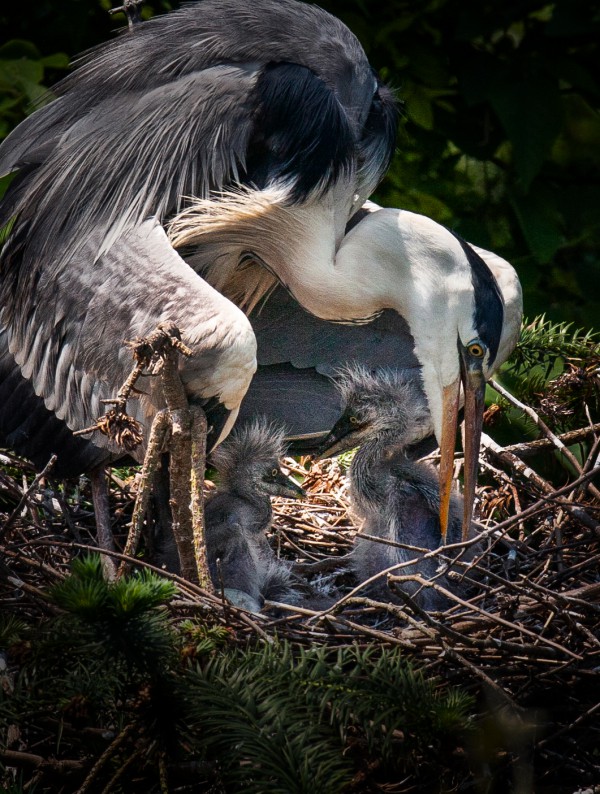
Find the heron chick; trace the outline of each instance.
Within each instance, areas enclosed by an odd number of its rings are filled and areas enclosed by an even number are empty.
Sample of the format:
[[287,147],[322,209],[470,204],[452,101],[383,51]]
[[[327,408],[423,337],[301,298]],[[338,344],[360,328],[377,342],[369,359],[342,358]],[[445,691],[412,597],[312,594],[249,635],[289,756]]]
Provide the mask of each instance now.
[[[376,370],[374,374],[362,366],[350,366],[339,371],[337,385],[342,397],[344,412],[323,444],[321,457],[334,455],[359,446],[350,468],[350,490],[354,511],[362,522],[362,532],[357,535],[350,565],[361,582],[397,564],[411,562],[396,571],[398,575],[420,575],[429,580],[434,579],[448,589],[452,588],[440,568],[440,559],[423,556],[426,552],[411,550],[407,546],[429,551],[440,547],[442,540],[439,513],[440,493],[437,473],[427,463],[411,460],[405,450],[420,439],[431,421],[428,407],[420,388],[406,374],[389,369]],[[405,581],[400,586],[425,610],[445,609],[448,599],[432,588],[422,588],[417,582]],[[452,543],[461,540],[462,498],[454,492],[450,500],[448,530],[448,540]],[[396,600],[381,577],[370,590],[378,596]],[[382,542],[368,539],[365,535],[379,538]]]
[[205,504],[205,539],[210,574],[215,588],[222,588],[226,597],[234,604],[254,612],[259,612],[265,600],[279,600],[289,598],[293,590],[289,565],[277,559],[269,544],[266,534],[272,523],[271,495],[298,498],[304,495],[304,490],[280,470],[280,460],[284,452],[284,428],[259,418],[234,430],[227,440],[214,451],[211,459],[220,474],[220,486],[216,494]]

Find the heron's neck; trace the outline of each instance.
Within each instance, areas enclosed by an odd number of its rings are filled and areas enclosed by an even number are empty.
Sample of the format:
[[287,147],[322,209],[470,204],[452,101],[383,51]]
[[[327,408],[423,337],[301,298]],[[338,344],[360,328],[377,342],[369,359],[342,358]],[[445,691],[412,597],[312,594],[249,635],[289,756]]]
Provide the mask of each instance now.
[[257,531],[269,529],[272,519],[272,506],[270,497],[266,494],[262,493],[253,483],[244,481],[233,484],[228,484],[227,489],[230,493],[250,505],[252,509],[253,524],[247,528]]
[[213,286],[240,306],[251,309],[277,280],[281,282],[307,311],[324,320],[347,322],[369,319],[386,308],[401,310],[411,279],[410,267],[393,256],[396,247],[382,237],[371,217],[389,212],[385,209],[368,217],[342,238],[347,210],[335,205],[335,196],[328,193],[321,199],[299,205],[285,206],[283,193],[271,190],[227,194],[218,200],[200,201],[173,220],[169,234],[174,247],[195,246],[195,252],[186,257],[191,266]]
[[[340,210],[332,193],[306,204],[285,206],[283,194],[266,190],[226,195],[218,201],[202,201],[176,218],[170,232],[174,246],[196,245],[196,252],[189,260],[192,266],[222,293],[249,311],[279,280],[306,310],[324,320],[354,323],[371,319],[386,308],[397,311],[407,323],[414,339],[416,356],[422,366],[423,381],[438,439],[441,432],[440,392],[443,384],[454,382],[457,372],[456,340],[459,312],[464,310],[464,296],[472,294],[471,273],[457,238],[434,221],[414,213],[393,209],[381,209],[366,216],[342,239],[338,248]],[[261,264],[241,265],[249,259]]]
[[386,497],[387,490],[386,483],[387,477],[386,464],[388,460],[386,453],[392,441],[384,435],[366,441],[360,446],[353,459],[350,471],[351,491],[354,506],[358,513],[363,513],[380,508]]

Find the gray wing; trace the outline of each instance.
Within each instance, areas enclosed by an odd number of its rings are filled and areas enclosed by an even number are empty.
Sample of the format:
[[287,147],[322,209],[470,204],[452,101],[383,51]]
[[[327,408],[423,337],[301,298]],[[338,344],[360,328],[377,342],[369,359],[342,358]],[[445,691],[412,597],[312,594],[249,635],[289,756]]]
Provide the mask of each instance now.
[[[123,452],[97,432],[87,446],[69,444],[63,448],[69,430],[78,430],[90,425],[106,410],[101,400],[113,397],[132,367],[131,351],[123,343],[151,332],[159,322],[175,321],[195,355],[180,362],[181,375],[190,397],[201,402],[213,398],[226,402],[217,379],[223,362],[233,368],[242,364],[238,403],[254,370],[254,337],[244,314],[194,273],[171,247],[161,226],[151,219],[118,240],[108,252],[92,263],[97,240],[90,239],[87,259],[85,247],[57,277],[51,278],[45,270],[29,291],[30,312],[11,313],[5,306],[0,316],[0,436],[22,454],[44,464],[54,450],[62,455],[56,471],[77,471],[87,459],[90,463]],[[148,428],[152,416],[163,404],[156,378],[144,377],[139,382],[139,396],[128,403],[128,411]],[[75,448],[76,460],[68,458]],[[235,362],[236,344],[240,358]]]
[[0,173],[19,171],[0,207],[0,226],[17,217],[9,245],[3,253],[0,301],[5,305],[44,269],[56,269],[59,258],[83,248],[95,231],[100,237],[100,254],[107,251],[125,228],[134,227],[151,215],[162,221],[178,210],[186,199],[241,182],[263,185],[275,181],[288,181],[294,200],[323,189],[353,167],[370,172],[363,177],[371,190],[384,170],[393,148],[393,103],[390,99],[371,106],[376,82],[359,42],[339,20],[305,3],[275,0],[209,0],[140,24],[132,35],[125,35],[93,52],[86,62],[56,88],[58,99],[34,113],[0,146]]
[[[252,121],[246,100],[256,81],[257,70],[222,65],[187,75],[152,89],[124,92],[109,97],[68,124],[62,116],[66,96],[42,109],[15,130],[1,150],[3,170],[18,169],[17,178],[3,202],[0,220],[5,223],[16,214],[17,218],[12,242],[3,255],[4,274],[18,269],[34,279],[41,268],[53,270],[64,266],[64,252],[79,253],[96,234],[99,248],[95,256],[108,250],[126,228],[137,225],[150,215],[161,218],[187,195],[203,195],[235,178],[243,164]],[[49,130],[50,137],[37,142],[45,128],[46,117],[59,116]],[[76,103],[77,93],[68,97],[70,104]],[[20,154],[21,141],[28,149]],[[10,297],[2,290],[4,302]]]
[[369,324],[352,325],[336,324],[319,319],[308,313],[282,288],[278,287],[265,303],[249,317],[257,338],[259,368],[241,405],[239,421],[246,421],[260,413],[286,424],[289,438],[306,441],[304,448],[309,448],[334,425],[341,413],[341,401],[332,379],[337,368],[348,363],[360,363],[371,369],[389,367],[403,370],[420,384],[420,367],[414,353],[414,341],[403,318],[395,312],[387,310]]

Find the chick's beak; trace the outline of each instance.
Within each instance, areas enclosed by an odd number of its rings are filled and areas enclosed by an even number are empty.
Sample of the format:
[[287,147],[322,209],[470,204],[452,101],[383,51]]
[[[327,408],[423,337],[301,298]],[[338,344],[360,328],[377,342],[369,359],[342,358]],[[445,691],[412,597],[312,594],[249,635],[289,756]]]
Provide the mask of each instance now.
[[464,457],[464,507],[462,533],[463,541],[467,538],[471,524],[478,468],[478,460],[484,407],[485,381],[481,359],[472,358],[459,341],[460,367],[460,376],[452,383],[443,388],[442,403],[443,418],[440,448],[440,525],[442,538],[445,543],[448,521],[449,509],[452,487],[453,464],[458,422],[460,387],[462,382],[464,393]]
[[298,499],[306,497],[306,492],[292,479],[281,472],[275,476],[274,481],[277,485],[279,495],[288,498],[294,498]]
[[344,414],[336,423],[328,435],[318,448],[315,459],[320,460],[338,455],[355,447],[360,443],[356,436],[356,426],[350,423],[349,418]]

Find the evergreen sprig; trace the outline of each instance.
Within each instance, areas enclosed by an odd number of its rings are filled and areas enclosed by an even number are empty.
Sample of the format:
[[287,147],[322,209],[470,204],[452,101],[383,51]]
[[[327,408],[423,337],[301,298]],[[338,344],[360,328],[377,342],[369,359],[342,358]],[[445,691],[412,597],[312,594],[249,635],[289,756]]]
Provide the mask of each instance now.
[[[100,788],[133,756],[142,753],[115,790],[128,790],[132,780],[151,780],[161,759],[168,758],[175,780],[192,762],[212,791],[335,793],[352,787],[357,777],[374,783],[410,773],[430,781],[444,775],[443,748],[454,749],[470,726],[471,699],[461,692],[443,688],[410,665],[398,649],[318,646],[306,648],[275,640],[241,647],[227,628],[188,621],[173,624],[162,600],[173,592],[172,587],[154,575],[133,575],[116,584],[104,581],[98,557],[86,557],[74,564],[72,575],[52,589],[52,598],[65,612],[29,629],[36,642],[22,661],[13,692],[0,692],[0,723],[18,725],[43,752],[69,758],[97,758],[107,747],[75,729],[79,725],[119,732],[129,725],[129,733],[98,772]],[[71,726],[66,734],[61,726]]]
[[350,746],[359,746],[376,762],[398,770],[417,764],[423,753],[431,757],[432,747],[440,747],[444,740],[467,729],[471,699],[462,693],[442,691],[409,665],[397,650],[349,647],[333,652],[325,647],[293,649],[289,644],[275,644],[213,657],[207,667],[191,671],[187,688],[192,709],[188,715],[186,740],[197,744],[207,758],[229,759],[219,770],[225,787],[247,791],[338,791],[350,782],[352,754],[347,752]]
[[580,328],[573,328],[573,323],[563,322],[554,323],[546,319],[545,315],[540,315],[532,321],[524,320],[519,341],[512,355],[510,368],[518,373],[539,366],[546,370],[547,378],[559,359],[573,361],[587,360],[591,357],[600,357],[600,342],[597,332]]
[[72,621],[62,621],[61,625],[68,636],[62,636],[62,642],[76,647],[80,641],[97,645],[99,652],[113,663],[125,660],[130,667],[144,669],[156,666],[160,669],[174,654],[173,634],[164,605],[176,592],[175,585],[151,572],[143,571],[113,582],[106,581],[103,576],[101,561],[98,555],[87,555],[73,562],[71,575],[50,589],[50,597],[58,605],[80,621],[79,627]]
[[4,615],[0,617],[0,649],[4,650],[11,646],[21,638],[27,630],[27,624],[22,620],[13,615]]

